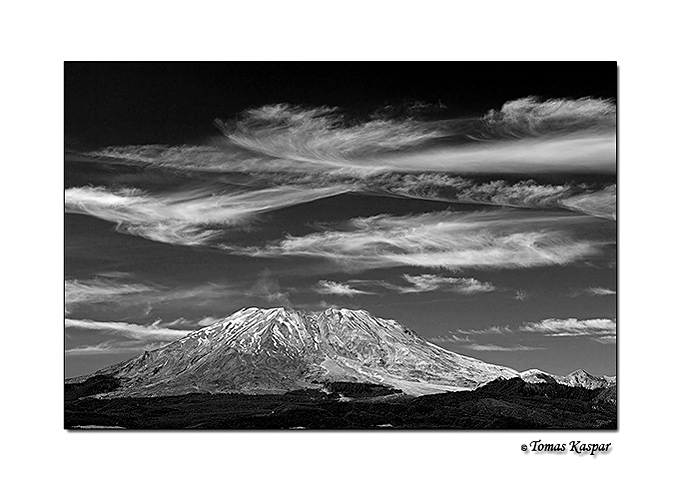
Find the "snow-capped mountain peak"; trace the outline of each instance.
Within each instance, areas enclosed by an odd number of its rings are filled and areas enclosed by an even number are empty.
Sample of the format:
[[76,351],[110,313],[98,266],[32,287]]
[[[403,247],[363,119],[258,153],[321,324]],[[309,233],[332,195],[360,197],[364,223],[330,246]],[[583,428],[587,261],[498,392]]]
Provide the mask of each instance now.
[[582,369],[579,369],[564,376],[554,375],[538,369],[530,369],[520,373],[520,378],[527,382],[536,384],[545,383],[557,383],[573,387],[583,387],[589,389],[601,388],[610,386],[616,384],[616,377],[602,376],[596,376]]
[[379,384],[396,388],[413,395],[473,389],[494,379],[517,377],[517,371],[445,350],[423,339],[413,331],[393,320],[378,318],[363,310],[339,309],[333,308],[318,312],[300,311],[283,307],[267,308],[248,307],[240,310],[224,319],[190,334],[163,347],[97,372],[118,378],[123,386],[113,394],[121,396],[150,396],[204,392],[277,393],[306,388],[322,388],[326,382],[346,381]]

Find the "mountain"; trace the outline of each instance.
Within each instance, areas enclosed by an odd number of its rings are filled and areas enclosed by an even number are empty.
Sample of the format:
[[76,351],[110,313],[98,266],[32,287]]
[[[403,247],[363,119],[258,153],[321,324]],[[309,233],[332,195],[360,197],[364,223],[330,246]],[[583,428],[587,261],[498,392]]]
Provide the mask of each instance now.
[[606,388],[616,385],[616,377],[604,376],[595,376],[582,369],[577,370],[564,376],[553,375],[538,369],[531,369],[520,373],[520,377],[526,382],[535,384],[544,383],[556,383],[574,387],[582,387],[588,389]]
[[394,388],[412,396],[473,389],[499,378],[509,379],[520,376],[517,371],[451,352],[429,342],[395,321],[375,317],[363,310],[330,309],[320,312],[299,311],[285,308],[260,309],[252,307],[243,309],[216,323],[192,333],[163,347],[99,371],[92,375],[71,379],[66,383],[82,383],[93,377],[106,376],[119,383],[119,387],[106,393],[106,397],[145,397],[208,393],[278,394],[301,389],[327,389],[327,383],[340,382],[366,383]]

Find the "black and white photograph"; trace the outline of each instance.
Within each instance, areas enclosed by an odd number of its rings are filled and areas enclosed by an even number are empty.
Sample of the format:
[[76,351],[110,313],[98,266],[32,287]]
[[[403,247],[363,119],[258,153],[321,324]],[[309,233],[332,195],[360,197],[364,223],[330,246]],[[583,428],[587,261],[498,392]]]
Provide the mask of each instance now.
[[64,428],[71,430],[368,430],[375,439],[389,430],[531,430],[618,431],[618,318],[617,137],[618,65],[614,62],[64,62]]
[[310,2],[155,2],[66,2],[8,3],[3,12],[3,277],[3,487],[5,492],[132,493],[481,493],[664,492],[671,490],[676,453],[673,385],[676,367],[676,167],[676,17],[666,1],[640,5],[576,0],[563,5],[527,0],[512,2]]

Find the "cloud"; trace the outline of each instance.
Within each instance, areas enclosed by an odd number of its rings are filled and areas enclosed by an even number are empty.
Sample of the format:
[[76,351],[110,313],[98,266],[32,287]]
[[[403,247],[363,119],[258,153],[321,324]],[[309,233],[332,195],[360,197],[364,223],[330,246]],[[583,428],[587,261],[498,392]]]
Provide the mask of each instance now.
[[209,326],[219,321],[224,318],[219,318],[211,316],[207,316],[200,319],[189,319],[182,317],[180,317],[172,321],[167,323],[163,323],[163,326],[172,328],[177,329],[185,329],[196,330],[204,327]]
[[198,321],[198,326],[203,327],[209,326],[219,321],[224,318],[220,318],[212,316],[208,316],[203,318]]
[[458,329],[429,339],[433,342],[440,343],[451,343],[464,344],[464,348],[476,351],[522,351],[541,350],[545,347],[519,344],[501,345],[494,343],[479,343],[472,340],[470,336],[492,337],[496,340],[500,338],[506,339],[510,337],[515,338],[521,333],[535,335],[550,338],[579,337],[585,337],[601,344],[616,344],[616,321],[605,318],[585,319],[569,318],[563,319],[549,318],[536,322],[524,323],[514,328],[507,326],[493,326],[482,329]]
[[[581,183],[541,184],[532,179],[510,183],[504,180],[481,182],[454,174],[462,171],[438,166],[435,171],[412,169],[392,169],[386,164],[377,165],[375,156],[365,164],[347,165],[343,167],[304,164],[302,169],[296,161],[223,155],[220,160],[215,158],[221,151],[216,148],[193,148],[187,157],[187,146],[167,147],[160,151],[154,146],[133,146],[126,152],[123,147],[108,151],[108,155],[127,162],[136,158],[150,167],[167,166],[183,171],[220,171],[232,175],[237,172],[242,175],[238,181],[244,188],[240,190],[230,190],[227,195],[237,197],[241,193],[268,191],[272,196],[285,194],[290,189],[318,190],[319,196],[352,191],[378,195],[392,195],[455,203],[463,203],[533,208],[560,208],[614,220],[616,216],[616,185],[595,186]],[[210,200],[225,192],[208,189]],[[245,206],[250,199],[256,203],[257,196],[239,198]],[[133,188],[114,191],[120,196]],[[239,211],[233,211],[234,221]],[[246,215],[255,213],[244,211]]]
[[508,346],[504,346],[493,344],[473,344],[466,347],[467,348],[476,351],[485,351],[502,352],[525,351],[544,350],[544,347],[535,347],[520,345]]
[[444,335],[440,335],[427,338],[430,341],[436,343],[474,343],[469,337],[461,337],[451,332]]
[[615,220],[617,216],[617,189],[616,185],[611,185],[599,191],[574,196],[561,200],[562,205],[569,209],[598,217]]
[[433,149],[396,155],[373,161],[374,171],[442,172],[462,174],[477,173],[507,173],[522,174],[551,173],[615,173],[615,154],[616,148],[615,135],[613,131],[608,135],[570,135],[556,139],[538,138],[526,139],[518,141],[496,141],[485,143],[468,144],[449,148]]
[[169,244],[191,246],[211,244],[225,229],[248,222],[258,214],[339,194],[350,189],[344,185],[333,185],[325,187],[280,186],[251,191],[221,191],[207,187],[187,191],[153,194],[132,188],[110,189],[103,187],[77,187],[67,189],[65,193],[66,212],[90,215],[116,224],[118,231]]
[[524,323],[515,328],[511,328],[508,326],[493,326],[482,329],[458,329],[454,333],[466,335],[508,335],[518,333],[527,333],[538,334],[550,337],[583,337],[583,336],[595,338],[601,343],[608,342],[614,343],[611,338],[615,339],[616,331],[616,324],[615,320],[603,318],[593,319],[579,319],[573,317],[565,319],[550,318],[535,322]]
[[259,273],[255,282],[247,294],[264,300],[271,304],[279,306],[291,307],[292,304],[289,298],[291,289],[282,289],[277,279],[274,278],[270,270],[266,269]]
[[467,334],[480,335],[495,334],[493,335],[510,333],[513,331],[507,326],[500,326],[496,325],[487,328],[481,329],[458,329],[457,332],[461,334]]
[[592,287],[585,289],[585,293],[595,296],[600,296],[615,295],[617,291],[602,287]]
[[509,184],[502,179],[479,184],[471,183],[458,193],[456,199],[467,202],[474,203],[529,207],[556,207],[560,198],[575,193],[574,186],[568,185],[550,185],[538,184],[532,180]]
[[373,295],[374,293],[361,290],[354,288],[347,284],[324,280],[319,280],[318,285],[317,292],[322,294],[344,296],[352,297],[356,295]]
[[235,156],[227,154],[217,146],[190,146],[144,145],[131,145],[129,146],[116,146],[108,147],[95,151],[84,153],[87,158],[97,160],[122,162],[131,166],[156,167],[161,168],[166,167],[178,170],[210,170],[227,169],[229,164]]
[[530,297],[529,293],[523,290],[519,289],[520,290],[516,290],[514,298],[520,301],[524,301]]
[[607,335],[605,336],[593,338],[596,342],[603,344],[616,344],[617,340],[617,336],[615,335]]
[[514,345],[506,346],[494,344],[481,344],[475,342],[467,336],[459,336],[453,332],[449,332],[449,333],[428,338],[430,342],[439,343],[449,343],[462,344],[461,348],[476,351],[499,351],[504,352],[542,350],[546,348],[540,347],[520,345]]
[[559,319],[550,318],[538,322],[530,323],[526,323],[517,329],[522,332],[539,333],[553,337],[576,337],[589,336],[598,338],[616,335],[616,321],[604,318],[590,319],[579,319],[575,318]]
[[119,303],[126,298],[153,291],[153,288],[142,284],[134,283],[123,283],[106,279],[93,279],[88,281],[70,280],[65,280],[65,307],[66,313],[69,313],[75,305],[106,302],[107,303]]
[[148,326],[124,322],[112,321],[95,321],[86,319],[82,320],[65,318],[65,329],[74,329],[99,331],[117,334],[126,338],[145,341],[162,341],[169,342],[187,335],[192,331],[173,329],[168,327],[159,320]]
[[[173,245],[230,248],[219,241],[227,231],[249,226],[264,213],[345,193],[423,198],[444,202],[540,209],[563,209],[615,221],[616,215],[616,185],[600,186],[580,184],[540,184],[533,180],[480,182],[457,175],[472,173],[514,173],[531,175],[544,172],[615,172],[615,103],[589,98],[540,101],[532,97],[506,103],[499,112],[492,110],[478,119],[421,118],[418,111],[408,111],[405,118],[396,118],[393,111],[376,112],[363,122],[346,116],[338,108],[308,108],[282,104],[249,109],[232,121],[218,124],[225,137],[208,146],[140,146],[114,147],[87,154],[90,159],[121,162],[150,169],[168,167],[210,184],[158,193],[131,187],[73,187],[65,190],[66,213],[88,215],[113,223],[119,232]],[[436,259],[425,252],[409,252],[403,258],[403,265],[436,266]],[[590,246],[584,245],[580,254],[574,244],[568,252],[541,252],[547,256],[529,256],[528,265],[536,265],[537,257],[557,259],[585,255]],[[508,240],[516,250],[530,253],[529,245],[540,240],[517,232]],[[455,261],[444,258],[443,265],[449,268]],[[494,261],[477,259],[482,264]]]
[[374,118],[362,123],[352,123],[336,108],[327,107],[309,108],[284,104],[276,104],[248,110],[242,113],[238,120],[226,123],[218,120],[217,125],[223,133],[227,142],[238,147],[273,157],[338,165],[350,163],[346,159],[358,155],[362,156],[414,146],[446,135],[446,128],[414,119]]
[[538,172],[615,172],[616,132],[616,108],[614,102],[592,98],[540,100],[533,96],[507,102],[499,111],[491,110],[482,118],[421,118],[415,111],[402,118],[396,118],[392,112],[376,112],[362,121],[343,115],[339,109],[327,107],[311,108],[285,104],[269,105],[245,111],[237,118],[227,122],[216,122],[224,137],[212,146],[137,146],[110,148],[88,155],[98,159],[114,159],[142,166],[171,167],[184,170],[257,171],[316,172],[345,175],[369,175],[392,171],[410,172],[483,173],[508,172],[530,174]]
[[[218,241],[228,229],[243,228],[264,213],[349,192],[424,198],[437,201],[541,209],[562,209],[612,220],[616,218],[616,185],[604,187],[579,184],[537,184],[533,179],[511,183],[499,180],[482,183],[456,176],[460,174],[505,173],[532,175],[545,172],[615,173],[616,140],[615,135],[616,106],[612,101],[591,98],[546,100],[530,97],[508,102],[498,111],[492,110],[478,119],[420,118],[421,104],[415,105],[399,119],[393,111],[378,111],[362,121],[344,115],[338,108],[311,108],[281,104],[249,109],[233,121],[217,123],[225,136],[210,146],[132,146],[107,148],[87,155],[89,159],[120,162],[146,168],[169,168],[201,178],[201,172],[210,172],[209,185],[159,194],[135,188],[77,187],[67,189],[65,197],[66,213],[86,214],[115,224],[119,232],[174,245],[223,247]],[[240,175],[229,187],[214,185],[216,177]]]
[[81,346],[65,350],[66,357],[85,355],[110,354],[133,353],[139,353],[147,351],[155,350],[165,345],[162,343],[157,343],[139,344],[138,342],[120,341],[110,341],[92,345]]
[[376,193],[381,190],[386,194],[445,202],[505,206],[534,209],[564,209],[612,220],[616,220],[616,184],[608,185],[602,188],[584,184],[539,184],[534,179],[510,183],[504,180],[494,180],[487,182],[477,182],[471,179],[443,173],[430,173],[408,174],[386,173],[363,180],[366,188]]
[[503,136],[522,137],[528,135],[537,136],[552,132],[568,132],[587,130],[609,131],[616,128],[616,105],[610,100],[587,97],[576,99],[550,99],[543,101],[536,97],[533,96],[506,102],[499,111],[491,110],[485,115],[483,119],[490,129]]
[[552,215],[533,215],[529,218],[506,211],[494,213],[468,213],[440,212],[398,217],[385,215],[354,219],[334,230],[323,231],[298,237],[291,236],[263,247],[233,248],[232,252],[243,255],[272,258],[294,256],[324,259],[340,265],[347,271],[354,271],[401,266],[412,266],[458,270],[464,268],[490,269],[531,267],[568,264],[579,260],[597,257],[604,242],[597,240],[575,239],[569,229],[586,224],[587,218]]
[[[230,125],[218,123],[228,143],[244,149],[293,162],[343,168],[355,168],[367,173],[383,170],[481,172],[503,171],[534,172],[540,169],[609,169],[615,165],[615,106],[611,101],[591,98],[550,100],[542,102],[533,97],[507,102],[499,112],[491,111],[474,125],[457,120],[375,119],[360,123],[351,123],[335,108],[305,108],[286,105],[273,105],[250,110]],[[464,130],[478,140],[472,144],[447,146],[443,138],[462,137]],[[489,141],[488,136],[531,137],[520,142]],[[433,142],[441,145],[436,152],[422,151],[422,145]]]
[[225,302],[242,293],[242,289],[237,286],[228,286],[216,283],[206,283],[192,286],[176,287],[165,287],[160,285],[125,282],[110,278],[97,277],[92,279],[82,280],[75,279],[65,280],[65,311],[67,315],[81,309],[86,310],[97,307],[101,309],[114,310],[124,309],[127,316],[136,311],[149,311],[153,308],[170,305],[174,308],[203,306],[212,305],[218,302]]
[[483,282],[473,278],[452,278],[429,274],[417,275],[412,275],[405,274],[403,276],[406,281],[412,284],[412,286],[406,287],[396,287],[400,293],[419,293],[439,290],[450,291],[464,294],[485,293],[494,291],[495,287],[491,283]]
[[[322,294],[345,296],[352,297],[356,295],[375,295],[378,289],[393,291],[403,294],[422,293],[426,292],[441,291],[453,292],[467,295],[492,292],[497,289],[490,283],[482,282],[474,278],[453,278],[430,274],[412,275],[404,274],[402,277],[409,285],[398,284],[383,280],[361,279],[352,279],[342,283],[325,280],[319,281],[316,291]],[[359,287],[371,287],[371,292]]]

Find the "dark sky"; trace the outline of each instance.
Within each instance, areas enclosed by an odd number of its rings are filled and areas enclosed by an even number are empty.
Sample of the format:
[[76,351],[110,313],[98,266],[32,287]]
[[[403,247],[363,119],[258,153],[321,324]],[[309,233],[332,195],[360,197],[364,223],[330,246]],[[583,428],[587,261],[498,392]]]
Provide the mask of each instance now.
[[[616,292],[616,67],[614,63],[560,64],[356,63],[200,64],[65,64],[65,127],[68,152],[65,167],[66,375],[83,374],[157,346],[246,306],[289,306],[311,310],[332,306],[364,308],[377,316],[399,320],[429,340],[454,351],[521,370],[535,367],[562,375],[580,367],[597,374],[615,374]],[[220,131],[213,122],[218,118],[227,122]]]
[[586,96],[613,98],[617,95],[617,68],[615,62],[603,63],[429,63],[423,62],[401,63],[165,63],[84,63],[66,62],[65,67],[65,130],[67,138],[87,147],[134,144],[181,144],[200,142],[217,131],[212,122],[217,118],[227,118],[246,109],[280,102],[313,106],[337,106],[360,115],[388,104],[397,104],[409,101],[443,102],[455,116],[477,116],[508,101],[530,95],[552,98],[578,98]]

